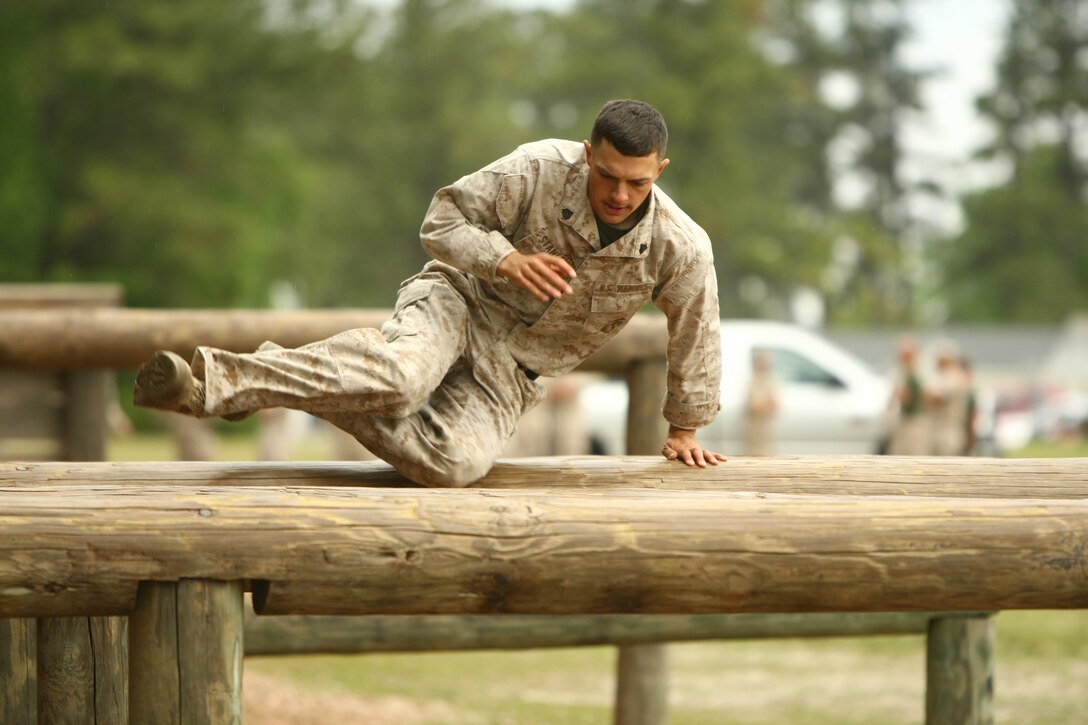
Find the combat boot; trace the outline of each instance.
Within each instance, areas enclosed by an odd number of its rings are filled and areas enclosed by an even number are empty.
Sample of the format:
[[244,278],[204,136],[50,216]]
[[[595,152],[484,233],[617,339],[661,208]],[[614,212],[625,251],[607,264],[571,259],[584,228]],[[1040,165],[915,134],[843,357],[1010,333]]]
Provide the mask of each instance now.
[[134,403],[140,406],[176,412],[199,417],[205,417],[205,390],[203,382],[195,378],[188,364],[183,358],[172,352],[161,350],[155,353],[150,360],[140,366],[136,374],[134,392]]

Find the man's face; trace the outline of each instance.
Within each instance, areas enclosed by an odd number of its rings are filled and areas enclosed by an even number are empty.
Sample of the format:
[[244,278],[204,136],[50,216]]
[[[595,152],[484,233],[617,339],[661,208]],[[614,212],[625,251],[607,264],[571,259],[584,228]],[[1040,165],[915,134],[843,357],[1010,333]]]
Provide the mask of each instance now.
[[594,149],[588,140],[584,142],[587,161],[590,168],[587,193],[591,208],[602,221],[611,225],[621,225],[645,200],[657,178],[668,163],[669,159],[660,159],[655,152],[643,157],[624,156],[606,139],[602,139]]

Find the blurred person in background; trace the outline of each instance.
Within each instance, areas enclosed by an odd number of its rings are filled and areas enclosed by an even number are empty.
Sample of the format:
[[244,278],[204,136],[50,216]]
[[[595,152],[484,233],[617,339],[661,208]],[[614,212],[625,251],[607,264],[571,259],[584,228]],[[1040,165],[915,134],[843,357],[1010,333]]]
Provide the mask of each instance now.
[[963,423],[965,442],[961,455],[977,455],[979,446],[977,433],[978,403],[977,393],[975,388],[972,364],[967,357],[961,356],[958,361],[967,386],[967,403]]
[[756,456],[774,455],[774,422],[778,407],[777,391],[769,353],[765,350],[757,348],[752,353],[752,370],[745,401],[744,446],[745,455]]
[[899,365],[888,409],[893,419],[887,450],[888,455],[929,455],[931,442],[930,424],[926,409],[922,381],[918,370],[917,357],[917,344],[912,336],[903,336],[897,343],[897,354]]
[[966,421],[970,405],[971,389],[970,381],[961,363],[961,355],[958,347],[953,341],[945,339],[937,342],[934,348],[936,368],[933,378],[925,387],[925,399],[930,425],[930,451],[931,455],[946,456],[962,455],[968,446],[967,426]]

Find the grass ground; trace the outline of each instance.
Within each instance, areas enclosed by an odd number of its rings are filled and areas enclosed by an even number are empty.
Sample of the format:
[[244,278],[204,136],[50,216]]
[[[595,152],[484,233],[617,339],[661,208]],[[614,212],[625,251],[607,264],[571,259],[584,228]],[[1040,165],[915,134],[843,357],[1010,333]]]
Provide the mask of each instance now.
[[[344,709],[335,722],[375,725],[605,725],[609,723],[614,674],[614,649],[606,648],[533,651],[275,658],[247,660],[246,683],[289,683],[304,693]],[[898,636],[846,639],[687,643],[670,645],[670,725],[752,725],[774,723],[801,725],[921,724],[924,717],[924,636]],[[1088,676],[1088,612],[1005,612],[997,616],[996,721],[1037,725],[1083,725],[1088,711],[1088,696],[1082,688]],[[285,704],[275,707],[285,723],[308,724],[306,711],[290,714]],[[395,719],[383,719],[392,702],[395,706]],[[263,707],[247,697],[247,709]]]
[[[267,725],[602,725],[610,724],[615,664],[613,647],[532,651],[256,658],[245,662],[246,720]],[[924,717],[924,636],[845,639],[685,643],[670,645],[670,725],[750,725],[772,723],[799,725],[921,724]],[[1081,611],[1005,612],[997,616],[996,721],[1034,725],[1083,725],[1088,719],[1088,610]],[[165,436],[138,436],[110,444],[112,460],[170,460],[174,451]],[[222,460],[253,460],[256,443],[247,435],[230,435],[220,438],[216,456]],[[1088,443],[1039,446],[1017,453],[1029,456],[1088,455]],[[296,459],[318,459],[329,456],[323,440],[306,440],[292,453]]]

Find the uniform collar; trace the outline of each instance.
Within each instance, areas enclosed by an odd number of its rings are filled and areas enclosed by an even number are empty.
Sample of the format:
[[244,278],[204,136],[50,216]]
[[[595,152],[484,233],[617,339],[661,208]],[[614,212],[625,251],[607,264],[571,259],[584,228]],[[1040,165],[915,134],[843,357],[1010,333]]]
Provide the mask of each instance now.
[[599,249],[599,242],[595,217],[588,201],[587,192],[589,169],[588,164],[584,163],[567,177],[566,191],[557,211],[559,222],[569,227],[590,244],[594,249],[594,255],[618,257],[643,258],[647,256],[651,239],[652,220],[655,213],[656,195],[652,189],[648,197],[649,201],[645,214],[638,224],[622,237],[604,249]]

